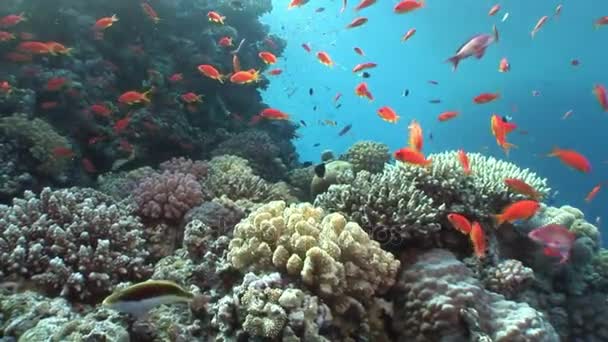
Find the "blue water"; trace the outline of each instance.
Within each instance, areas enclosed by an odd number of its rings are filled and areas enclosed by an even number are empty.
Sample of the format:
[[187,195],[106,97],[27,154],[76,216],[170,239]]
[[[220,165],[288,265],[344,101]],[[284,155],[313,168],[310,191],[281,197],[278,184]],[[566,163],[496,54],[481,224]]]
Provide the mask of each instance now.
[[[506,159],[489,131],[490,114],[511,115],[515,123],[529,134],[512,133],[508,140],[519,146],[511,152],[508,159],[524,168],[529,168],[548,178],[552,189],[559,191],[554,205],[568,204],[581,208],[589,221],[605,216],[608,199],[608,183],[591,204],[583,200],[593,186],[607,179],[606,132],[608,128],[608,114],[603,112],[591,90],[595,83],[608,84],[608,47],[608,26],[594,30],[592,22],[603,15],[608,15],[608,1],[503,1],[501,11],[491,18],[487,13],[496,2],[474,0],[452,1],[428,1],[425,8],[410,14],[398,15],[392,12],[395,1],[381,1],[357,14],[353,9],[356,4],[351,0],[347,10],[339,16],[341,1],[325,2],[311,1],[302,7],[287,11],[286,1],[274,1],[274,10],[263,19],[275,33],[287,39],[288,45],[279,65],[285,72],[273,81],[264,96],[266,102],[291,114],[295,121],[304,120],[309,125],[298,130],[301,138],[295,142],[302,159],[317,162],[321,151],[329,148],[340,154],[358,140],[369,139],[386,143],[394,150],[404,146],[407,138],[406,128],[411,119],[418,119],[425,132],[425,154],[462,148],[470,152],[480,152]],[[490,46],[482,60],[470,59],[462,61],[455,73],[445,61],[465,40],[478,33],[490,33],[495,23],[500,33],[500,43]],[[553,146],[575,149],[585,155],[594,166],[591,174],[583,174],[569,169],[556,159],[545,156]],[[393,107],[402,118],[397,124],[384,123],[375,112],[384,104]],[[375,62],[379,67],[370,70],[371,78],[364,79],[351,72],[353,65],[368,61]],[[473,105],[472,98],[481,92],[501,92],[501,99],[485,105]],[[354,87],[361,81],[367,82],[376,100],[370,102],[354,95]],[[317,62],[316,51],[327,51],[337,65],[331,69]],[[459,110],[460,117],[444,123],[437,122],[437,114],[448,110]],[[370,21],[361,27],[348,30],[344,27],[356,16],[366,16]],[[529,32],[543,14],[551,17],[532,40]],[[506,56],[511,65],[510,73],[498,73],[498,62]],[[340,137],[336,133],[347,123],[354,124],[350,134]],[[399,41],[409,28],[416,28],[416,34],[405,43]],[[334,109],[333,98],[337,92],[342,92],[341,109]],[[321,119],[337,120],[337,127],[318,125]],[[561,16],[552,17],[558,3],[563,3]],[[355,46],[362,48],[367,56],[359,56],[352,51]],[[309,54],[300,46],[306,41],[314,50]],[[561,120],[562,115],[571,108],[574,112],[567,120]],[[569,64],[573,58],[581,62],[577,68]],[[295,87],[299,88],[289,99],[287,93]],[[432,104],[427,101],[441,98],[441,104]],[[410,96],[401,96],[404,89],[410,89]],[[500,22],[506,12],[510,14],[506,22]],[[320,6],[326,7],[323,13],[314,12]],[[532,90],[540,91],[541,96],[533,97]],[[427,80],[437,80],[439,85],[428,84]],[[311,86],[314,90],[313,97],[307,92]],[[435,138],[429,142],[428,132]]]

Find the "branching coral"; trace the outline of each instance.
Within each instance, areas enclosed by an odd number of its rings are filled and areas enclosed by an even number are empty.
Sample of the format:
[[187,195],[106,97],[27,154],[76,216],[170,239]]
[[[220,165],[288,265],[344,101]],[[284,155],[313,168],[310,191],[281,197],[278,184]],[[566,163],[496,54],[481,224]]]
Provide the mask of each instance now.
[[356,223],[348,221],[338,213],[325,216],[323,210],[308,204],[293,205],[288,207],[281,200],[264,205],[236,226],[233,239],[229,245],[228,259],[233,266],[240,270],[252,270],[277,269],[290,275],[301,277],[302,281],[321,297],[335,299],[336,306],[347,305],[350,296],[364,302],[370,300],[375,294],[384,292],[392,286],[399,264],[392,255],[382,250],[377,242],[372,240]]
[[134,199],[138,207],[138,211],[143,217],[155,219],[162,218],[179,222],[186,212],[202,202],[203,196],[201,185],[192,174],[176,173],[166,171],[161,174],[155,174],[142,180],[133,192]]
[[[469,269],[448,251],[435,249],[416,256],[404,264],[404,269],[396,286],[395,316],[393,320],[393,329],[400,333],[399,340],[408,341],[466,340],[469,330],[482,331],[497,342],[522,341],[542,341],[551,342],[559,340],[555,331],[542,314],[525,304],[506,300],[501,296],[485,290]],[[477,312],[479,321],[473,326],[463,324],[462,310],[472,310]]]
[[126,209],[115,204],[110,197],[90,189],[79,189],[75,188],[56,191],[45,188],[38,199],[32,192],[26,192],[24,199],[15,199],[12,206],[0,206],[0,274],[3,278],[12,277],[31,279],[39,287],[47,293],[82,300],[96,300],[110,292],[114,285],[122,281],[137,281],[146,278],[150,273],[151,269],[146,260],[148,255],[142,234],[143,228],[139,220]]
[[344,158],[353,165],[354,172],[358,172],[362,170],[365,170],[371,173],[375,173],[382,172],[385,163],[389,161],[390,157],[388,145],[372,141],[359,141],[350,147],[346,153]]

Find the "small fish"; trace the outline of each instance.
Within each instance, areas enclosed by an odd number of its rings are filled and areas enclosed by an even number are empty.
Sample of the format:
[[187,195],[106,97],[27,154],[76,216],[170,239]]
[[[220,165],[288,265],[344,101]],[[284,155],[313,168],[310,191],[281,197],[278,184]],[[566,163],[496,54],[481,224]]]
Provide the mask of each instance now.
[[578,66],[580,65],[580,61],[577,59],[572,59],[570,62],[571,65],[574,66]]
[[499,98],[501,94],[497,93],[483,93],[474,97],[473,102],[477,104],[485,104],[493,101]]
[[339,92],[334,96],[333,101],[335,103],[342,97],[342,93]]
[[376,3],[377,0],[361,0],[354,10],[357,11],[368,7]]
[[288,5],[288,9],[292,9],[297,7],[301,7],[302,6],[308,2],[308,0],[291,0],[289,4]]
[[536,213],[540,207],[539,201],[529,200],[521,200],[511,204],[504,208],[501,214],[495,215],[496,224],[499,225],[506,222],[512,223],[518,220],[527,220],[536,214]]
[[380,118],[387,122],[392,123],[397,123],[400,117],[391,107],[385,106],[378,109],[377,113]]
[[365,78],[369,78],[371,75],[367,72],[363,72],[361,75],[361,77]]
[[448,221],[452,224],[453,228],[465,235],[469,235],[471,231],[471,224],[469,220],[464,216],[460,214],[456,213],[451,213],[447,215],[447,217]]
[[366,97],[368,100],[373,101],[374,98],[372,94],[369,90],[367,85],[365,82],[361,82],[363,83],[358,84],[355,89],[355,94],[359,96],[360,97]]
[[498,42],[499,38],[499,34],[497,29],[494,24],[492,34],[477,34],[471,38],[460,47],[459,47],[454,56],[448,58],[447,62],[451,62],[453,71],[456,71],[458,65],[461,60],[474,56],[478,59],[481,59],[483,57],[488,46],[495,42]]
[[416,33],[416,29],[415,28],[411,28],[402,36],[401,41],[402,42],[404,42],[408,40]]
[[267,73],[274,76],[279,75],[282,73],[282,69],[278,68],[276,68],[271,70]]
[[229,36],[223,36],[225,37],[221,37],[218,41],[218,45],[224,47],[228,48],[233,46],[233,38]]
[[594,28],[597,29],[608,24],[608,16],[604,16],[602,17],[601,17],[594,22]]
[[143,11],[154,24],[158,24],[161,19],[159,17],[157,13],[154,9],[150,4],[146,2],[142,2],[141,5]]
[[554,147],[553,151],[547,156],[552,157],[556,157],[560,159],[562,163],[574,169],[584,173],[588,173],[591,172],[591,164],[587,158],[581,154],[574,150],[568,149],[561,149],[557,147]]
[[343,136],[351,130],[352,126],[352,124],[348,124],[345,126],[339,131],[338,136]]
[[308,90],[310,96],[314,95],[314,89],[313,88],[309,88],[309,92]]
[[151,101],[149,97],[148,96],[151,91],[152,90],[148,90],[147,92],[141,93],[137,91],[128,91],[124,93],[118,98],[118,102],[121,103],[130,105],[145,102],[149,103]]
[[498,71],[503,73],[511,71],[510,70],[510,64],[505,56],[500,60],[499,64]]
[[362,49],[358,47],[354,47],[354,49],[355,53],[356,53],[361,56],[365,56],[365,54]]
[[554,14],[555,17],[558,17],[561,13],[562,8],[562,4],[558,4],[555,9]]
[[347,0],[342,0],[342,6],[339,13],[342,14],[345,10],[347,6]]
[[320,143],[317,143],[313,144],[313,147],[319,147],[320,145]]
[[202,102],[202,95],[198,95],[192,92],[188,92],[181,95],[180,96],[181,100],[185,102],[185,103],[189,103],[189,104]]
[[276,63],[277,61],[277,59],[275,55],[270,52],[266,51],[261,51],[263,52],[259,52],[258,56],[260,57],[265,64],[271,65]]
[[317,105],[314,105],[313,107],[313,111],[316,111],[317,109]]
[[67,86],[68,82],[69,81],[65,78],[61,77],[55,77],[48,80],[45,87],[46,90],[49,91],[53,92],[61,90],[64,86]]
[[597,100],[601,107],[604,111],[608,111],[608,93],[604,85],[600,84],[595,84],[593,88],[593,93],[596,97]]
[[366,69],[374,68],[378,65],[376,63],[370,62],[365,62],[367,63],[362,63],[358,64],[353,68],[352,72],[354,73],[359,72]]
[[71,158],[75,156],[75,154],[73,150],[67,147],[60,146],[52,148],[52,152],[53,156],[60,158]]
[[495,15],[501,8],[499,4],[497,4],[493,6],[489,11],[488,15],[491,16]]
[[305,121],[303,120],[298,121],[303,125],[301,126],[307,127],[307,125]]
[[537,22],[535,26],[531,32],[531,36],[533,39],[538,32],[543,26],[549,18],[548,16],[542,16]]
[[332,127],[337,125],[337,122],[333,120],[325,119],[321,121],[318,122],[322,125],[325,126],[332,126]]
[[56,101],[46,101],[41,103],[40,108],[44,110],[48,110],[53,109],[59,106],[59,103]]
[[601,183],[593,187],[591,191],[589,192],[585,198],[586,203],[590,203],[596,196],[601,188]]
[[345,27],[348,29],[362,26],[363,25],[368,22],[368,19],[365,17],[358,17],[354,19]]
[[540,244],[544,247],[543,251],[545,255],[549,256],[558,257],[560,258],[559,264],[565,263],[569,258],[571,249],[576,238],[575,234],[567,229],[569,228],[556,224],[550,224],[545,226],[539,227],[533,230],[528,233],[529,238]]
[[114,23],[119,21],[118,17],[114,14],[110,17],[104,17],[97,20],[94,25],[94,30],[104,30],[112,26]]
[[438,85],[439,83],[438,81],[434,80],[428,80],[427,82],[430,84],[434,85]]
[[423,146],[423,133],[422,129],[420,125],[416,120],[412,120],[408,126],[408,131],[409,135],[408,142],[409,147],[417,151],[421,151]]
[[438,119],[441,123],[442,122],[453,119],[459,115],[459,112],[455,111],[447,111],[440,114],[439,113]]
[[480,224],[476,221],[471,224],[471,231],[469,235],[475,254],[478,258],[484,258],[486,254],[486,249],[487,247],[485,238],[485,234]]
[[22,13],[18,15],[17,14],[13,14],[7,15],[1,18],[0,19],[0,27],[4,28],[8,28],[16,25],[27,20],[24,15],[24,13]]
[[252,69],[248,70],[243,70],[233,73],[230,77],[230,82],[236,84],[247,84],[259,81],[260,77],[259,75],[259,71]]
[[501,22],[505,22],[509,17],[509,12],[506,12],[503,16],[501,20]]
[[320,7],[316,9],[315,10],[316,13],[320,13],[325,11],[325,8],[324,7]]
[[402,91],[402,95],[400,96],[405,97],[407,97],[408,96],[410,92],[409,89],[405,89]]
[[168,78],[169,82],[173,83],[177,83],[182,81],[183,79],[183,74],[181,73],[174,73]]
[[289,119],[289,115],[277,109],[271,108],[266,108],[260,112],[259,116],[262,118],[273,120],[287,120]]
[[424,7],[424,0],[402,0],[394,6],[393,10],[395,13],[402,14],[409,13],[416,10],[421,8]]
[[569,110],[566,112],[564,114],[561,119],[564,120],[571,116],[573,114],[573,110],[571,110],[573,109]]
[[148,311],[157,306],[164,304],[188,303],[193,299],[194,295],[173,282],[164,280],[150,280],[132,285],[124,289],[117,290],[103,300],[102,305],[117,311],[129,314],[137,318],[144,316]]
[[540,91],[536,90],[532,90],[532,95],[533,97],[537,97],[541,95]]
[[115,122],[113,129],[116,134],[121,134],[128,126],[130,122],[130,117],[128,116]]
[[226,17],[221,15],[218,13],[214,11],[209,11],[207,14],[208,19],[209,21],[217,24],[224,25],[224,21],[226,18]]
[[333,67],[334,63],[328,53],[321,51],[317,53],[317,58],[321,64],[323,64],[329,67]]
[[441,103],[441,99],[432,99],[427,102],[434,104],[438,104]]
[[7,81],[3,81],[1,82],[0,83],[0,90],[2,93],[9,94],[12,92],[12,88],[9,82]]
[[507,187],[507,188],[513,192],[527,196],[533,199],[538,201],[542,197],[540,193],[533,187],[524,181],[520,179],[514,178],[504,178],[504,183]]
[[470,175],[472,171],[471,170],[469,159],[465,151],[461,149],[457,152],[457,156],[460,163],[463,169],[464,174],[466,175]]
[[90,159],[86,158],[83,158],[81,161],[82,166],[84,170],[88,173],[97,173],[97,170],[95,166]]
[[404,147],[394,152],[394,158],[399,161],[414,165],[427,167],[431,165],[432,160],[426,158],[423,153],[413,148],[409,147]]
[[223,84],[223,77],[220,73],[214,66],[206,64],[202,64],[197,66],[197,70],[207,77],[218,81]]
[[302,43],[301,45],[304,50],[309,53],[311,52],[311,48],[309,44],[307,43]]

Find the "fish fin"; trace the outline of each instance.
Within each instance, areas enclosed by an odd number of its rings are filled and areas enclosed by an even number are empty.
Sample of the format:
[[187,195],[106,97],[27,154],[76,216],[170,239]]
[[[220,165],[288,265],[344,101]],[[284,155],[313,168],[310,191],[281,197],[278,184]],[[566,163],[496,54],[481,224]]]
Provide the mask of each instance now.
[[320,163],[314,167],[314,171],[318,178],[324,178],[326,170],[326,166],[325,163]]
[[151,101],[149,97],[149,94],[155,89],[153,88],[152,88],[142,93],[142,100],[149,103]]
[[493,25],[492,30],[494,38],[494,41],[497,42],[499,41],[499,31],[497,30],[497,26],[495,25]]
[[448,62],[452,63],[453,68],[453,71],[456,71],[459,63],[461,58],[456,55],[455,56],[449,58],[449,59],[445,61]]
[[559,147],[555,146],[551,149],[553,150],[548,154],[547,153],[547,157],[554,157],[558,155],[559,153]]
[[480,59],[484,56],[485,52],[486,49],[484,48],[482,49],[481,49],[475,53],[475,57],[478,59]]

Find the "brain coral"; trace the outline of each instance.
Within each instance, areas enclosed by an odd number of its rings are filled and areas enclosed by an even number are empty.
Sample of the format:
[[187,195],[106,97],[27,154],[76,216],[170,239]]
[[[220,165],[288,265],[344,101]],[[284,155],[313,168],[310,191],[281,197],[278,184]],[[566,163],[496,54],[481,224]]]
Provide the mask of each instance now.
[[388,145],[372,141],[359,141],[350,147],[344,156],[346,160],[352,164],[354,172],[358,172],[362,170],[365,170],[371,173],[375,173],[382,172],[385,163],[389,161],[390,157]]
[[108,196],[94,190],[73,188],[55,191],[45,188],[37,198],[32,192],[25,192],[25,199],[13,199],[13,206],[0,206],[0,279],[10,277],[30,279],[46,293],[82,300],[95,300],[107,294],[117,283],[125,281],[136,281],[144,279],[151,273],[151,267],[147,263],[148,253],[144,244],[143,227],[139,221],[128,209],[118,205]]
[[143,179],[134,190],[133,195],[135,201],[138,207],[138,211],[143,217],[156,219],[161,218],[172,220],[180,220],[186,212],[201,203],[203,199],[203,195],[200,183],[196,179],[193,175],[181,173],[166,171],[161,174],[155,174]]
[[543,194],[547,194],[546,180],[539,178],[528,170],[523,170],[510,163],[474,153],[468,153],[473,173],[469,176],[464,175],[456,157],[456,151],[429,155],[434,162],[429,169],[422,168],[402,163],[395,165],[386,165],[382,173],[374,174],[364,171],[359,172],[351,183],[331,186],[327,192],[318,196],[315,201],[316,205],[328,210],[342,213],[363,226],[376,239],[384,243],[400,243],[408,239],[427,236],[440,230],[439,220],[448,212],[460,212],[471,216],[486,217],[501,210],[503,206],[514,199],[523,197],[509,192],[503,182],[505,178],[519,178],[530,184]]
[[393,321],[393,329],[400,333],[398,341],[431,341],[446,340],[457,341],[466,340],[471,328],[470,323],[464,324],[462,314],[468,310],[475,310],[478,314],[477,328],[484,332],[493,342],[530,341],[542,341],[551,342],[560,341],[553,327],[542,314],[526,304],[505,300],[503,296],[485,290],[480,282],[474,278],[472,272],[451,253],[444,250],[434,249],[419,255],[404,263],[404,268],[397,286],[399,298],[395,302],[395,315]]
[[372,240],[356,223],[347,221],[344,217],[338,214],[325,215],[323,210],[306,203],[287,207],[284,201],[275,201],[262,206],[236,226],[227,257],[230,263],[239,270],[268,270],[277,269],[282,272],[293,276],[297,276],[319,296],[336,299],[337,305],[345,305],[344,301],[352,297],[364,302],[370,300],[375,294],[384,292],[392,286],[400,263],[389,253],[382,250],[377,242]]

